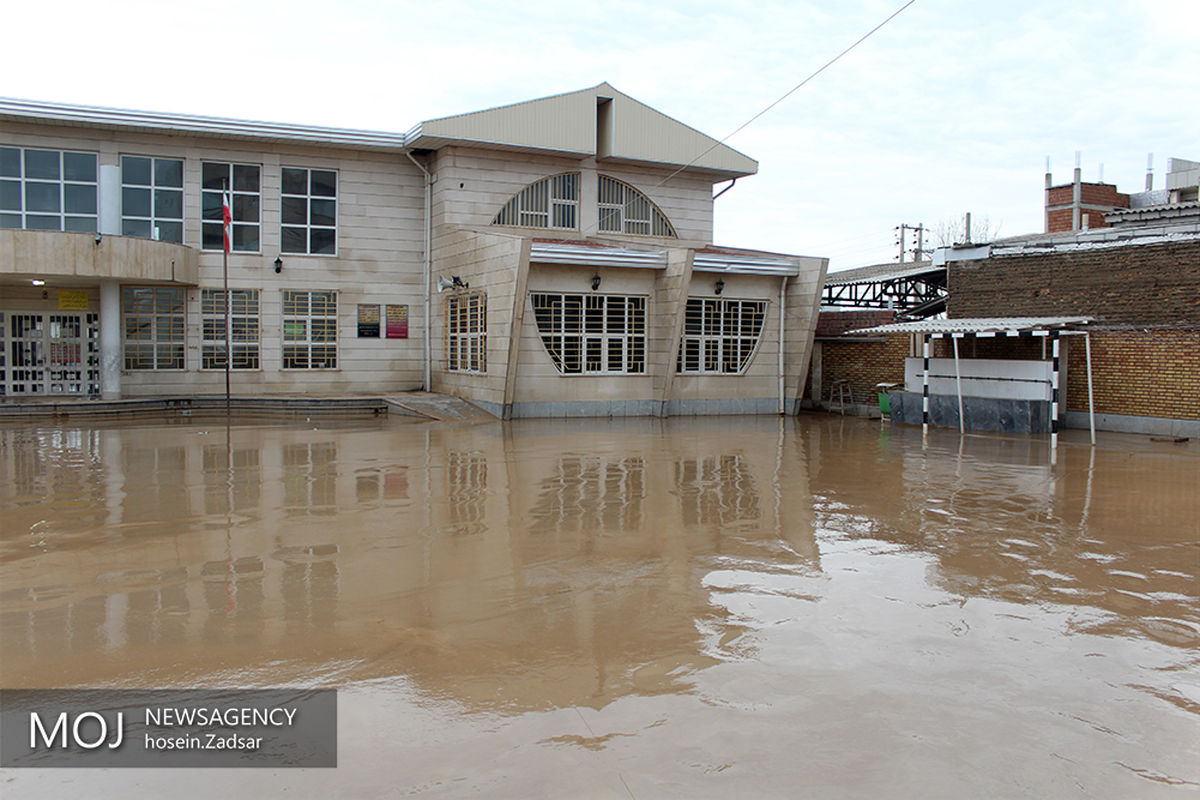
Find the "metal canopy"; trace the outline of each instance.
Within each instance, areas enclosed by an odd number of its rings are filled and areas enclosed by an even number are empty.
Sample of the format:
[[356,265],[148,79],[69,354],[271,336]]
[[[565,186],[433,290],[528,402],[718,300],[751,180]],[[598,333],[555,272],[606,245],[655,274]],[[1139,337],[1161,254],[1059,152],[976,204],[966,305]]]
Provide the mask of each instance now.
[[1085,325],[1092,321],[1092,317],[1080,316],[1065,317],[1016,317],[937,319],[888,324],[848,332],[855,335],[874,334],[927,334],[936,337],[948,335],[954,336],[973,335],[979,336],[1012,335],[1042,331],[1063,330]]
[[948,287],[945,266],[933,266],[928,260],[909,264],[880,264],[829,274],[825,281],[821,305],[835,307],[890,309],[922,316],[943,310]]

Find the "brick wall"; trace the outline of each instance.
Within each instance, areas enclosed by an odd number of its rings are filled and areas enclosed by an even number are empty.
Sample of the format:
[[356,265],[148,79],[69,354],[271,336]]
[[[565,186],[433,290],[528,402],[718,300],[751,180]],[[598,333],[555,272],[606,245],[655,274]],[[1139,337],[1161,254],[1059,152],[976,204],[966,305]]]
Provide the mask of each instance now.
[[876,399],[875,384],[883,382],[904,383],[904,360],[909,354],[909,336],[905,334],[888,335],[885,340],[868,340],[822,341],[822,383],[820,396],[823,402],[828,402],[830,386],[835,379],[849,380],[849,387],[855,401],[862,403],[874,403]]
[[[1092,333],[1093,384],[1096,413],[1102,413],[1200,420],[1200,328],[1194,329],[1135,329],[1096,331]],[[1068,357],[1067,403],[1070,411],[1086,412],[1088,407],[1086,351],[1082,337],[1072,337]]]
[[[1109,227],[1103,216],[1105,211],[1129,208],[1130,202],[1129,195],[1118,192],[1114,185],[1099,183],[1080,183],[1081,218],[1080,227],[1083,223],[1082,214],[1088,214],[1088,228],[1100,228]],[[1073,230],[1073,218],[1071,206],[1073,202],[1073,184],[1067,184],[1049,188],[1047,200],[1047,232],[1064,232]],[[1100,205],[1101,209],[1086,207]]]
[[993,258],[980,261],[951,262],[948,271],[949,292],[948,311],[950,317],[1087,315],[1097,318],[1099,325],[1200,325],[1200,240]]

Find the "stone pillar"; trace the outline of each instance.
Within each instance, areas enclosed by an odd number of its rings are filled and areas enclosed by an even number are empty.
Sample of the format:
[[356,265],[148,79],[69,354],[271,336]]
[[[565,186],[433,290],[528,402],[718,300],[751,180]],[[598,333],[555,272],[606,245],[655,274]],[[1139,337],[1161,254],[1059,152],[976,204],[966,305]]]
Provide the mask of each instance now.
[[119,165],[113,164],[101,164],[99,168],[99,233],[106,235],[121,235],[121,174]]
[[100,350],[101,372],[101,397],[105,400],[121,399],[121,366],[122,362],[121,341],[120,285],[117,280],[108,279],[100,281]]

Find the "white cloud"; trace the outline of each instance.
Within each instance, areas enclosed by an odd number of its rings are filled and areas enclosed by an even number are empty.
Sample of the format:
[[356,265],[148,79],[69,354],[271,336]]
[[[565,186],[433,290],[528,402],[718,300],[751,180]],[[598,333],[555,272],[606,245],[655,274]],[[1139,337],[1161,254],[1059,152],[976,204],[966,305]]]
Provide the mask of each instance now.
[[[202,5],[141,2],[88,3],[20,4],[6,10],[6,46],[0,53],[0,73],[10,77],[0,92],[17,97],[340,126],[404,130],[419,121],[591,86],[603,80],[709,135],[723,138],[897,9],[902,0],[846,2],[610,2],[569,4],[539,0],[522,4],[451,0],[438,3],[355,0],[339,3],[211,0]],[[1130,192],[1142,188],[1146,152],[1154,151],[1160,172],[1169,156],[1200,158],[1197,142],[1200,3],[1189,0],[1103,0],[1066,4],[1019,0],[998,4],[919,0],[896,19],[728,143],[761,161],[761,173],[744,181],[717,203],[716,236],[723,243],[832,256],[835,269],[891,259],[893,228],[901,222],[933,224],[971,210],[1014,234],[1041,229],[1044,158],[1051,155],[1056,179],[1068,180],[1076,149],[1083,151],[1086,178],[1105,163],[1105,179]]]

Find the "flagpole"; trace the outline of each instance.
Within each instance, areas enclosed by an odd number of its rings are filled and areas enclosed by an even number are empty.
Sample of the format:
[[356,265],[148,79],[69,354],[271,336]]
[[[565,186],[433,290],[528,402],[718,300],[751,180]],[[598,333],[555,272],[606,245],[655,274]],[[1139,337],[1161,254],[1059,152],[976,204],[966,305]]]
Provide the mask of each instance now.
[[228,178],[222,178],[223,190],[222,195],[223,211],[223,267],[224,289],[225,327],[225,403],[227,419],[230,415],[230,382],[232,357],[231,340],[231,302],[229,286],[228,257],[230,246],[231,209],[229,208],[228,185]]

